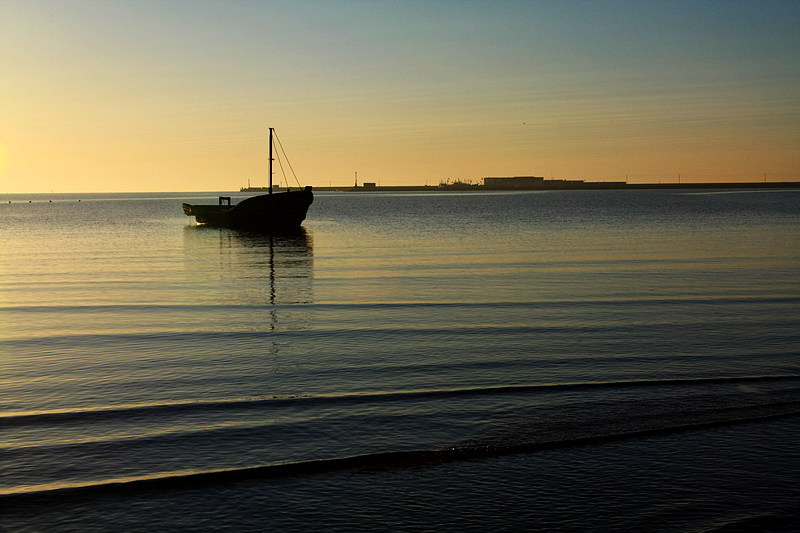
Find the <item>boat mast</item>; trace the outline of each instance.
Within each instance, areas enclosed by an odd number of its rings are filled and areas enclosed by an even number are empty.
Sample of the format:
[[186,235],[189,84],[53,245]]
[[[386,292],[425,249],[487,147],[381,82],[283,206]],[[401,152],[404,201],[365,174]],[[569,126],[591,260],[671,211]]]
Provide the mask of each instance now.
[[269,129],[269,193],[271,196],[273,185],[272,181],[273,169],[273,129],[271,126]]

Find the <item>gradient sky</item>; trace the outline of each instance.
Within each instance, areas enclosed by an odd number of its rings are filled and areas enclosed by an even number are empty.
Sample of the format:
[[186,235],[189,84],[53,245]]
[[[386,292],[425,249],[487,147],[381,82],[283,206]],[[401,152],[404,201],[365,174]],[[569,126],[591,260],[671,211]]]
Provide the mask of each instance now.
[[433,1],[429,2],[299,1],[67,1],[1,0],[0,5],[0,192],[217,191],[267,183],[268,127],[275,127],[302,185],[352,185],[353,177],[386,185],[438,183],[443,180],[478,180],[487,176],[536,175],[560,179],[654,181],[733,181],[800,180],[800,1],[635,1]]

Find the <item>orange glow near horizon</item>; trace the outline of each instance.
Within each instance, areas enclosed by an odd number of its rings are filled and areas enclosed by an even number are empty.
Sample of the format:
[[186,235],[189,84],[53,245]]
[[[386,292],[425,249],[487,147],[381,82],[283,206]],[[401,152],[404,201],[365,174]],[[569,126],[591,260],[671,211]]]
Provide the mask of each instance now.
[[356,171],[360,181],[392,185],[434,185],[449,179],[477,182],[484,177],[529,175],[590,181],[697,182],[800,181],[800,50],[791,46],[800,8],[792,1],[740,6],[725,2],[652,4],[635,11],[625,2],[559,4],[442,2],[407,10],[402,3],[366,5],[335,1],[327,3],[122,4],[101,2],[11,2],[0,5],[0,50],[5,59],[0,91],[0,193],[182,191],[218,191],[267,184],[267,128],[275,126],[302,185],[351,186]]

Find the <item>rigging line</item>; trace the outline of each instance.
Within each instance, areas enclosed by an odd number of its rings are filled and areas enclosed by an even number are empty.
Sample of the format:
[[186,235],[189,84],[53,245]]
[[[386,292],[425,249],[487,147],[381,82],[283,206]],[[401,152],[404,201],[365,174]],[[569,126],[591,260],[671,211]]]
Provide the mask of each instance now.
[[278,162],[281,172],[284,181],[287,181],[287,185],[288,187],[288,182],[286,179],[286,175],[285,171],[283,167],[282,160],[280,156],[280,152],[276,152],[276,156],[275,158]]
[[[281,142],[276,133],[273,132],[278,145],[279,149],[283,154],[283,156],[293,175],[297,184],[301,187],[300,183],[296,176],[287,155],[286,154]],[[281,168],[284,173],[284,178],[286,178],[285,172],[281,163]],[[287,181],[287,187],[288,185],[288,178]]]
[[[283,152],[284,158],[291,171],[298,186],[302,188],[302,186],[299,181],[287,156],[280,140],[277,135],[277,133],[273,131],[273,134],[281,152]],[[288,179],[287,182],[288,184]]]

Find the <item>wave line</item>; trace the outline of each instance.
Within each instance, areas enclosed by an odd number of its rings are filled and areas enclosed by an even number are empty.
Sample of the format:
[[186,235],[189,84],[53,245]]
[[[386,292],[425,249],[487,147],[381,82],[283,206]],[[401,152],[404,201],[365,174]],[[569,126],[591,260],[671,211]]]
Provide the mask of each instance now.
[[766,422],[800,416],[795,401],[795,410],[777,413],[761,414],[745,417],[679,425],[551,441],[508,445],[468,446],[434,450],[422,450],[382,452],[337,458],[219,470],[185,473],[168,473],[160,476],[106,481],[49,488],[32,487],[12,492],[0,492],[0,505],[14,506],[52,502],[53,498],[66,499],[82,499],[92,497],[125,495],[156,491],[170,491],[255,480],[263,480],[324,474],[352,470],[384,470],[486,459],[504,456],[535,453],[547,450],[599,445],[620,441],[670,435],[680,433],[752,423]]
[[89,419],[96,420],[150,414],[188,413],[202,411],[241,409],[258,409],[266,407],[278,408],[299,404],[311,406],[318,404],[356,404],[470,396],[480,396],[525,393],[544,393],[558,391],[576,391],[600,389],[714,385],[792,381],[800,380],[800,374],[785,375],[737,376],[698,378],[680,378],[653,380],[560,383],[505,385],[456,389],[440,389],[385,392],[372,392],[320,395],[279,396],[225,400],[118,406],[75,410],[58,410],[37,412],[7,413],[0,415],[0,428],[46,423],[55,423]]

